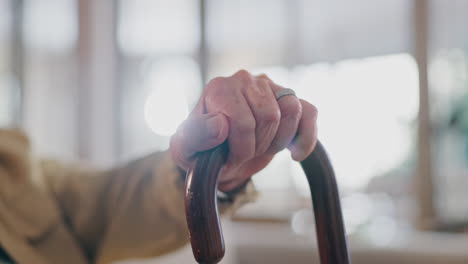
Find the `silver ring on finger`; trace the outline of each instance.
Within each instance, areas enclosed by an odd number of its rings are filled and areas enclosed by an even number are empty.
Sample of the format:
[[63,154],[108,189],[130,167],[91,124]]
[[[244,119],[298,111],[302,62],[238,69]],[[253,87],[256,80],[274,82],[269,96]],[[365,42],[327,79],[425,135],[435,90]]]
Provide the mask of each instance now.
[[275,96],[277,101],[279,101],[282,97],[291,95],[296,97],[296,93],[292,89],[288,88],[282,88],[282,89],[275,91]]

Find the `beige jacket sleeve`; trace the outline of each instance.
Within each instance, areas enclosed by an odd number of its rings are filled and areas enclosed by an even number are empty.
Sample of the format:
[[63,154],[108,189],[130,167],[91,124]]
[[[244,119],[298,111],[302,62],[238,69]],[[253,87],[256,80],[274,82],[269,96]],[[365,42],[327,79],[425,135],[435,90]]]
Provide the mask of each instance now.
[[[65,220],[89,259],[96,263],[108,263],[112,261],[133,258],[155,257],[167,253],[180,247],[188,242],[188,233],[185,220],[183,200],[183,184],[173,162],[167,152],[161,152],[129,163],[123,167],[107,171],[88,170],[77,167],[65,166],[56,162],[44,161],[41,166],[47,187],[51,192],[58,205]],[[221,210],[233,209],[252,199],[256,193],[250,183],[241,193],[237,195],[234,201],[228,204],[220,204]]]

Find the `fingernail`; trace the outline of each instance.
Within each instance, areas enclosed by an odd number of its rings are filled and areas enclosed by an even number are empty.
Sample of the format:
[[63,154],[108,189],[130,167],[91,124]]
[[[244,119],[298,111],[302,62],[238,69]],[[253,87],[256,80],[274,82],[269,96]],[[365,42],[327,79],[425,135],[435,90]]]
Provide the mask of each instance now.
[[207,133],[210,138],[217,138],[219,135],[220,134],[223,123],[222,117],[218,114],[211,117],[209,117],[206,121],[206,125]]

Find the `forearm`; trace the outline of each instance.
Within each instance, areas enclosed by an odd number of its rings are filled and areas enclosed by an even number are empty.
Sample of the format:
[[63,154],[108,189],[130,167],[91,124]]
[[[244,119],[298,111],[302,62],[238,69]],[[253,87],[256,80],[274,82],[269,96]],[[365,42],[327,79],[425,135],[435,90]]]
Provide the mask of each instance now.
[[[152,154],[141,159],[129,163],[122,167],[105,172],[98,172],[55,165],[54,169],[49,166],[48,172],[52,189],[64,215],[69,219],[71,227],[88,255],[96,259],[98,263],[106,263],[118,259],[152,257],[164,254],[176,249],[188,242],[188,232],[186,226],[184,210],[184,181],[179,170],[166,152]],[[220,212],[231,212],[254,196],[253,188],[249,184],[236,195],[231,201],[219,201]]]

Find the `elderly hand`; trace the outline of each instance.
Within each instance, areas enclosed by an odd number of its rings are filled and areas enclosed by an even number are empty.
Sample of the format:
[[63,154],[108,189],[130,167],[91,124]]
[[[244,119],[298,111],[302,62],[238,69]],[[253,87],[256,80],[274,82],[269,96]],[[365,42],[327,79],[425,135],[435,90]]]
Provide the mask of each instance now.
[[255,76],[244,70],[241,70],[229,77],[218,77],[209,82],[193,111],[171,138],[170,151],[178,166],[187,170],[191,165],[195,153],[213,148],[222,143],[227,139],[230,151],[227,162],[222,170],[218,185],[220,191],[229,191],[246,182],[249,178],[268,164],[276,153],[288,147],[294,160],[301,161],[311,153],[316,143],[317,137],[317,130],[316,125],[317,111],[315,107],[307,102],[294,96],[283,96],[277,101],[275,97],[275,92],[283,88],[264,75]]

